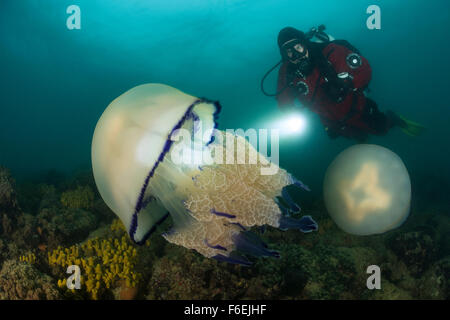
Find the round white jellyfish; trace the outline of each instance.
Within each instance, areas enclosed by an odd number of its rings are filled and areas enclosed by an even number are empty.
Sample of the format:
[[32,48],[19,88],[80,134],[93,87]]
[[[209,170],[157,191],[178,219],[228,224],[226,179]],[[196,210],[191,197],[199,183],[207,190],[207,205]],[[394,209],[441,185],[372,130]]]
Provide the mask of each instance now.
[[341,229],[351,234],[362,235],[380,234],[399,226],[405,221],[409,214],[411,197],[411,185],[409,175],[403,162],[395,153],[381,146],[366,144],[358,144],[347,149],[340,153],[331,164],[327,170],[324,181],[324,198],[327,210],[334,221]]
[[298,220],[287,216],[294,212],[299,212],[300,208],[290,198],[285,187],[292,184],[307,189],[301,182],[257,152],[245,138],[217,130],[215,121],[220,108],[220,103],[189,95],[169,86],[161,84],[144,84],[131,89],[114,100],[103,113],[96,126],[92,143],[92,164],[95,181],[100,194],[105,202],[122,221],[134,242],[142,244],[161,222],[170,216],[173,223],[172,229],[162,235],[170,242],[195,250],[205,256],[233,263],[250,264],[246,254],[261,256],[278,256],[277,252],[269,250],[267,246],[247,229],[253,226],[268,225],[282,229],[296,228],[304,232],[316,231],[318,226],[310,216],[304,216]]

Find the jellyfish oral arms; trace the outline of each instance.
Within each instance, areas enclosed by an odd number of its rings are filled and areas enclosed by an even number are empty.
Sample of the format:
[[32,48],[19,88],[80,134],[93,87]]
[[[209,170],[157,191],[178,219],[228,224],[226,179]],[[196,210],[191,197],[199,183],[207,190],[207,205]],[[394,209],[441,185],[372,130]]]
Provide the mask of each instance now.
[[381,146],[366,144],[358,144],[347,149],[340,153],[327,169],[324,182],[324,199],[328,212],[339,227],[349,233],[359,235],[367,235],[383,233],[399,226],[405,221],[409,214],[411,197],[411,185],[409,175],[405,166],[402,161],[395,153]]
[[[163,235],[169,242],[195,250],[204,256],[233,263],[250,264],[245,255],[268,256],[278,257],[278,253],[271,250],[248,229],[254,226],[269,225],[280,229],[296,228],[304,232],[317,231],[317,225],[311,217],[306,216],[301,219],[294,219],[287,216],[291,212],[299,212],[300,208],[289,196],[284,187],[292,184],[307,190],[307,187],[284,170],[272,163],[276,170],[270,176],[261,173],[268,164],[268,160],[256,151],[245,138],[217,130],[215,121],[220,109],[219,103],[191,96],[169,86],[161,84],[145,84],[131,89],[114,100],[103,113],[96,126],[92,143],[92,161],[94,177],[100,194],[105,202],[122,221],[133,241],[141,245],[161,222],[170,216],[174,227]],[[256,155],[258,161],[251,163],[237,161]]]

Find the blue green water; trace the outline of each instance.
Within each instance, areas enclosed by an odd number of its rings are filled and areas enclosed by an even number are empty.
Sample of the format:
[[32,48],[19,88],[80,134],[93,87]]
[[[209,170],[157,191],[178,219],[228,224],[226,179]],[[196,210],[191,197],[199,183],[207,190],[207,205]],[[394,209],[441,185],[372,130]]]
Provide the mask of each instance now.
[[[108,104],[125,91],[141,83],[160,82],[170,85],[190,94],[220,101],[223,108],[219,121],[219,128],[266,128],[280,116],[275,99],[264,96],[260,90],[260,81],[265,72],[280,59],[276,40],[279,30],[288,25],[305,31],[314,26],[325,23],[328,32],[336,38],[349,40],[369,61],[373,69],[370,96],[377,101],[381,110],[392,109],[425,125],[429,129],[421,136],[412,139],[394,128],[387,136],[371,138],[370,142],[388,147],[402,158],[410,173],[413,186],[430,180],[447,186],[450,179],[448,163],[450,104],[450,44],[448,40],[450,4],[447,0],[415,1],[364,0],[352,1],[180,1],[21,0],[1,0],[0,5],[0,164],[10,168],[15,178],[22,179],[53,169],[67,173],[78,168],[90,168],[91,141],[96,122]],[[307,112],[308,128],[304,135],[281,139],[280,163],[319,193],[326,167],[340,151],[354,143],[343,138],[332,140],[328,138],[317,116]],[[366,7],[375,3],[381,8],[381,30],[369,30],[366,26]],[[81,10],[81,30],[67,30],[67,6],[77,4]],[[276,76],[276,72],[267,78],[266,87],[275,90]]]

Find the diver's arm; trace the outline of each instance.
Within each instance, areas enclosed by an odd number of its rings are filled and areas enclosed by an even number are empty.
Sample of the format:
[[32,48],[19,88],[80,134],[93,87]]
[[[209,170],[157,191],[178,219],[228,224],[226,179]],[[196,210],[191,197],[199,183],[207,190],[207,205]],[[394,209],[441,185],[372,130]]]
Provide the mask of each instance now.
[[285,89],[282,93],[277,96],[278,106],[278,107],[281,111],[287,111],[293,109],[295,106],[295,98],[290,89],[292,88]]
[[[349,85],[353,89],[365,89],[369,84],[372,75],[372,71],[368,60],[364,57],[356,49],[356,52],[345,46],[334,43],[332,43],[324,49],[324,54],[325,56],[329,55],[328,60],[331,64],[337,75],[342,77]],[[348,78],[345,79],[346,74],[348,74]]]

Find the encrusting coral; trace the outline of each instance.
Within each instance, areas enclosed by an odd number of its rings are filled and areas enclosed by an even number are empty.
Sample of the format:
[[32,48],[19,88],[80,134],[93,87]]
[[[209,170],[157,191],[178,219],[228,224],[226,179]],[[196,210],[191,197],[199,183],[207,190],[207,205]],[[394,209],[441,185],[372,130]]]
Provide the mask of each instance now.
[[28,263],[20,262],[15,259],[5,261],[0,273],[0,300],[7,299],[16,300],[20,300],[24,299],[31,300],[45,299],[49,300],[60,299],[62,298],[52,278],[49,276],[38,271],[34,265]]
[[30,252],[30,253],[27,254],[19,257],[19,261],[23,262],[27,262],[31,264],[37,263],[36,262],[36,258],[35,254]]
[[11,175],[10,171],[5,168],[0,166],[0,209],[17,209],[18,205],[16,197],[15,186],[15,182]]
[[66,207],[72,209],[89,209],[93,207],[94,201],[94,193],[89,186],[78,186],[77,189],[64,192],[61,196],[61,203]]
[[[166,242],[159,234],[171,227],[172,219],[167,219],[150,237],[151,245],[139,247],[131,243],[120,220],[113,220],[113,214],[100,198],[94,196],[94,206],[89,210],[78,208],[66,208],[61,202],[61,188],[43,184],[30,187],[37,194],[25,193],[19,185],[16,193],[14,180],[6,169],[0,167],[0,299],[137,299],[361,299],[450,299],[450,246],[448,204],[429,204],[422,200],[422,210],[414,209],[408,222],[399,229],[386,234],[364,237],[349,235],[340,230],[326,212],[323,202],[319,199],[306,205],[321,227],[317,233],[305,235],[294,231],[283,232],[271,227],[251,229],[272,249],[280,253],[280,259],[257,259],[251,268],[221,263],[204,257],[200,254]],[[382,271],[381,290],[366,290],[367,265],[379,265]],[[78,263],[81,270],[81,290],[67,289],[67,266]],[[73,188],[63,184],[65,190],[77,190],[78,181]],[[21,200],[31,199],[33,203],[26,205]]]
[[17,201],[17,196],[15,188],[15,181],[11,175],[10,171],[4,167],[0,166],[0,237],[3,239],[7,238],[11,238],[13,233],[23,224],[23,215],[20,209],[19,205]]
[[[120,237],[109,237],[105,239],[90,239],[80,245],[76,245],[66,248],[59,247],[55,250],[48,252],[48,262],[51,267],[60,267],[64,270],[71,265],[78,265],[81,270],[81,285],[91,296],[94,300],[98,299],[105,290],[113,287],[118,282],[124,283],[127,288],[136,288],[142,276],[140,273],[136,272],[135,268],[137,261],[137,250],[125,234]],[[116,232],[124,228],[118,225],[121,221],[116,221],[111,226],[111,231]],[[58,279],[58,286],[62,288],[66,287],[66,279]]]

